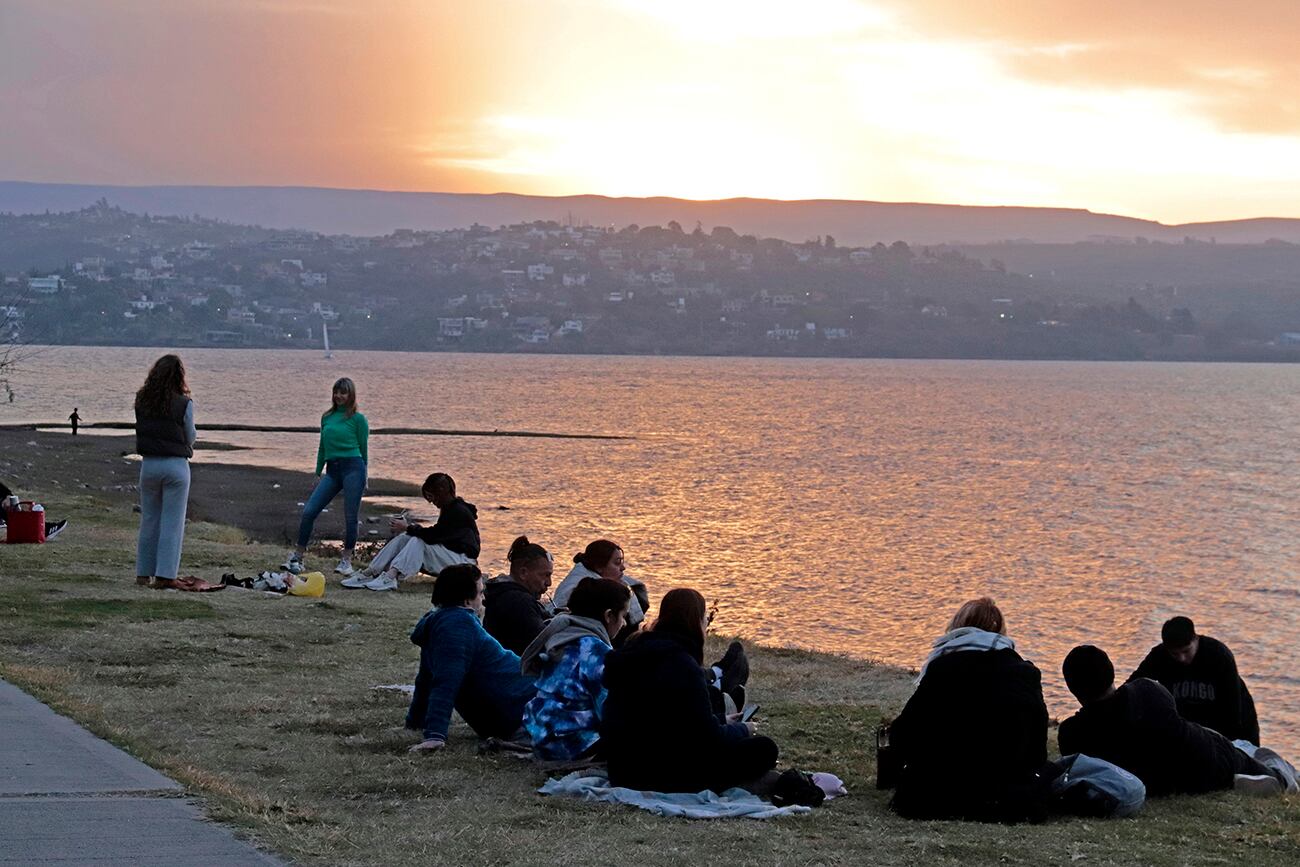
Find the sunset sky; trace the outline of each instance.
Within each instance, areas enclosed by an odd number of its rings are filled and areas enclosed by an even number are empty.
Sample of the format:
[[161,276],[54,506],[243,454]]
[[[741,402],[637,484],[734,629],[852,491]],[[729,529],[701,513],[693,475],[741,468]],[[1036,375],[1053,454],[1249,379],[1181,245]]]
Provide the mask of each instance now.
[[1258,216],[1300,216],[1300,3],[1295,0],[1024,0],[401,0],[3,0],[0,9],[0,179],[123,184],[270,184],[467,192],[855,199],[1079,207],[1173,222]]

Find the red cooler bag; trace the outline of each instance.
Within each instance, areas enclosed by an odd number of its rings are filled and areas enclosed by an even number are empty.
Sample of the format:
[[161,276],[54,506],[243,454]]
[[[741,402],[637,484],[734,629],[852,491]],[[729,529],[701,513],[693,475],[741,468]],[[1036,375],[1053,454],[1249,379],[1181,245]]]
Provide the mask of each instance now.
[[11,544],[16,543],[45,543],[45,511],[32,511],[34,503],[30,501],[22,501],[17,508],[6,511],[7,531],[6,542]]

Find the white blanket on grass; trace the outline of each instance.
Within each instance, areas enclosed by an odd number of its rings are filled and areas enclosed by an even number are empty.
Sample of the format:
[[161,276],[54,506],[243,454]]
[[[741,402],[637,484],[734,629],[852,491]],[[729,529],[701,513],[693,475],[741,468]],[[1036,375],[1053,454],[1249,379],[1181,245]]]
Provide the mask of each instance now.
[[560,779],[549,779],[538,791],[543,794],[577,797],[585,800],[630,805],[663,816],[704,819],[734,818],[739,817],[761,819],[811,812],[812,808],[804,806],[778,807],[743,789],[733,788],[719,794],[707,790],[697,793],[669,793],[649,792],[610,786],[606,775],[599,771],[585,770],[573,772]]

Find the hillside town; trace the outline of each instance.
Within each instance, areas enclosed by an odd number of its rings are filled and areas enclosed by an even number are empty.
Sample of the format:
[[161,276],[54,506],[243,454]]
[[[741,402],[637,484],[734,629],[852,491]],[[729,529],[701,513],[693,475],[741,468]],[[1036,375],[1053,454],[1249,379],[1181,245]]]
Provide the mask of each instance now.
[[1273,328],[1241,331],[1202,318],[1169,285],[1079,286],[1012,272],[1000,262],[951,247],[913,248],[902,240],[865,247],[841,247],[829,236],[798,242],[741,235],[724,226],[599,227],[556,221],[438,231],[399,230],[381,237],[336,236],[235,225],[204,219],[130,214],[103,201],[88,209],[60,214],[0,215],[0,338],[45,343],[226,346],[416,350],[844,356],[1063,358],[1300,358],[1300,332]]

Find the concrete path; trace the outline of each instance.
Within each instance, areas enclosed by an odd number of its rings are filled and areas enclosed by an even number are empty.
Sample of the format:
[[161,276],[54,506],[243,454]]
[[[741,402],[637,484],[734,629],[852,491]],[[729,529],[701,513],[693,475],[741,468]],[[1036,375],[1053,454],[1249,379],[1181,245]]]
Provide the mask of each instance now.
[[52,710],[12,685],[0,680],[0,865],[174,865],[180,867],[219,865],[255,865],[269,867],[283,863],[235,837],[230,830],[205,820],[196,805],[180,796],[183,787]]

